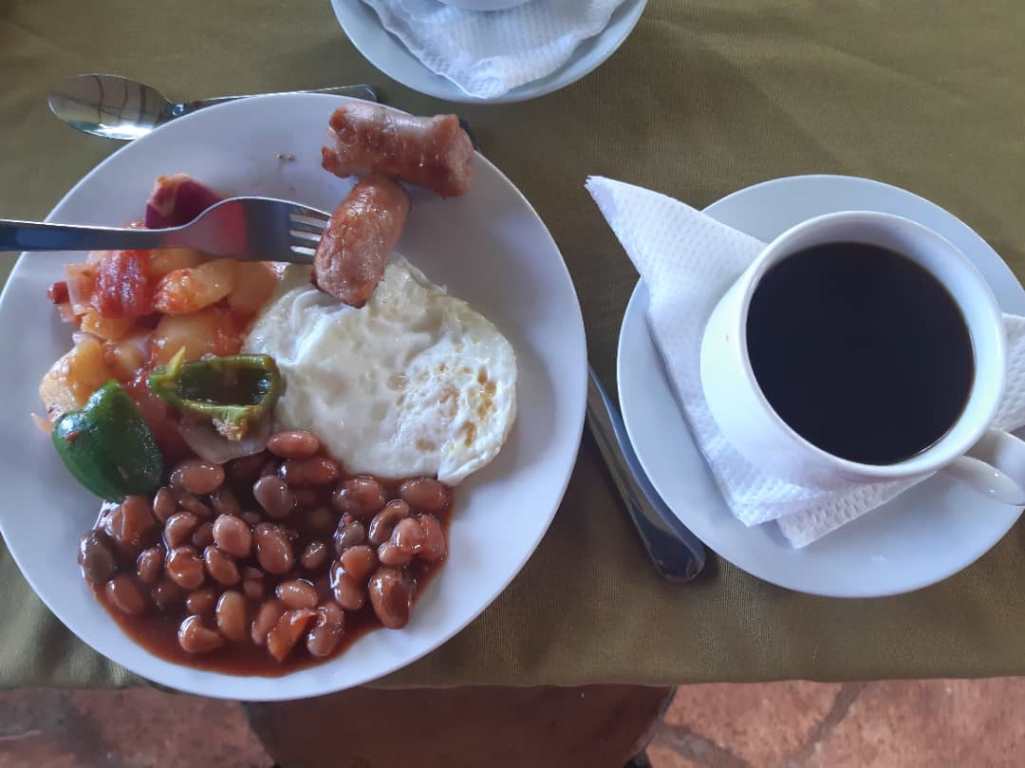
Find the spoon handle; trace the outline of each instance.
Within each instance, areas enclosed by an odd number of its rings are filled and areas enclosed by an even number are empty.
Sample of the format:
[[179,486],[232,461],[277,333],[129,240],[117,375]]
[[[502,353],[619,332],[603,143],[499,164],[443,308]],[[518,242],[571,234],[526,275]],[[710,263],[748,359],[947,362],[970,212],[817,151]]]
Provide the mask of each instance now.
[[704,545],[678,520],[655,490],[634,453],[618,410],[609,397],[593,369],[589,366],[589,380],[587,404],[587,421],[608,469],[649,556],[659,573],[667,580],[677,582],[690,581],[702,571],[706,558]]
[[356,85],[340,86],[317,89],[297,91],[278,92],[266,94],[249,94],[233,96],[215,97],[175,104],[171,105],[170,117],[179,117],[205,107],[245,98],[249,98],[256,95],[279,95],[283,93],[317,93],[346,96],[371,101],[378,101],[376,90],[370,85],[360,84]]

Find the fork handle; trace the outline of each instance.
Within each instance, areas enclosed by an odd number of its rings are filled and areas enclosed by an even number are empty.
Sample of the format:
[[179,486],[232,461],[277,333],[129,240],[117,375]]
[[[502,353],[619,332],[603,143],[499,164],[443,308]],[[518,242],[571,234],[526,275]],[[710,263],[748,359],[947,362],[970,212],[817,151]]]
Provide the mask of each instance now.
[[176,245],[176,230],[154,230],[59,224],[11,220],[0,220],[0,251],[77,251],[119,249],[142,249]]

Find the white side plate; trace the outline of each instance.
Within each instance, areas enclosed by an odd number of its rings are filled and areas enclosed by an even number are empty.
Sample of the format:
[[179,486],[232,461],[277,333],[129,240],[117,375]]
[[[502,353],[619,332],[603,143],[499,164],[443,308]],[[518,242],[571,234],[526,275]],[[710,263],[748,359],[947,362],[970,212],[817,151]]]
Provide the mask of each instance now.
[[402,42],[385,30],[374,10],[360,0],[331,0],[335,14],[346,35],[363,56],[386,75],[412,89],[447,101],[467,103],[510,103],[536,98],[566,87],[590,73],[614,53],[630,34],[645,8],[647,0],[627,0],[614,13],[605,29],[598,35],[580,44],[569,61],[561,68],[547,77],[518,87],[499,97],[482,99],[470,96],[448,79],[430,70],[411,54]]

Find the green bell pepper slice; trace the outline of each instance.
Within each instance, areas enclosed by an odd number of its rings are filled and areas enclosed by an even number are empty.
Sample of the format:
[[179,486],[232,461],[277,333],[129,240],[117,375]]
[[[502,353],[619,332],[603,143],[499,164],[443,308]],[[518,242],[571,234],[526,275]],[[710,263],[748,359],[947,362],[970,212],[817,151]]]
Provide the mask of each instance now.
[[180,350],[165,366],[157,367],[149,377],[148,384],[150,390],[183,413],[209,418],[220,433],[229,439],[240,440],[272,410],[283,389],[282,377],[273,358],[267,355],[247,354],[206,358],[191,362],[184,362],[184,350]]
[[53,444],[68,470],[84,486],[102,500],[119,501],[132,494],[150,494],[160,486],[164,470],[163,457],[150,430],[133,400],[116,381],[111,380],[97,390],[81,410],[65,413],[54,424],[51,434]]

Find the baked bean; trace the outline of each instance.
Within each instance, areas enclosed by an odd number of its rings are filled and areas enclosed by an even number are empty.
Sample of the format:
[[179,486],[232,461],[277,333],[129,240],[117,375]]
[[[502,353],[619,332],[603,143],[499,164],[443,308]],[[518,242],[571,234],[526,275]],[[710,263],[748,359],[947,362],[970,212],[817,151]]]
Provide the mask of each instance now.
[[278,460],[271,458],[265,462],[260,471],[259,477],[272,476],[277,476],[280,468],[281,464]]
[[340,557],[339,561],[344,571],[359,583],[363,585],[377,566],[377,554],[373,548],[364,544],[347,549]]
[[105,531],[121,551],[135,555],[143,548],[151,533],[155,531],[157,523],[153,515],[149,500],[142,496],[132,495],[126,497],[122,503],[110,511],[105,520]]
[[447,552],[447,544],[444,530],[438,518],[430,514],[424,514],[418,519],[425,536],[424,541],[419,553],[420,557],[429,562],[435,562],[444,558]]
[[262,523],[255,528],[254,537],[257,559],[263,569],[272,574],[281,575],[290,571],[294,564],[294,555],[292,545],[282,529],[274,524]]
[[234,482],[245,485],[250,485],[258,479],[261,471],[268,458],[265,452],[239,458],[229,462],[226,466],[227,473]]
[[317,609],[318,616],[317,621],[319,623],[329,624],[339,626],[344,626],[345,618],[345,614],[342,608],[334,601],[328,600],[320,605]]
[[165,559],[165,569],[169,577],[179,586],[186,590],[193,590],[199,587],[204,581],[204,572],[203,561],[196,550],[190,546],[181,546],[171,550]]
[[393,530],[399,521],[408,517],[411,512],[410,507],[404,500],[392,500],[387,503],[384,508],[373,517],[368,530],[368,540],[375,545],[383,544],[391,538]]
[[226,639],[236,642],[243,642],[246,638],[246,609],[245,598],[240,592],[233,590],[227,590],[221,595],[216,604],[215,617],[218,630]]
[[190,615],[182,621],[178,631],[178,640],[182,649],[191,654],[198,654],[207,653],[223,646],[224,640],[217,632],[203,626],[201,618],[196,615]]
[[153,503],[153,510],[156,517],[162,524],[177,511],[177,501],[170,488],[165,486],[160,488],[156,493]]
[[355,611],[360,610],[366,603],[366,592],[362,583],[358,581],[343,570],[336,562],[331,575],[331,584],[332,592],[336,602],[346,610]]
[[181,602],[184,595],[184,591],[165,574],[150,591],[150,595],[153,601],[160,610],[164,611]]
[[194,514],[204,519],[212,517],[212,509],[194,495],[187,493],[177,493],[177,499],[178,503],[181,508]]
[[199,615],[205,615],[210,614],[214,610],[217,599],[217,594],[212,587],[206,587],[190,592],[186,599],[186,608],[189,613]]
[[340,469],[336,462],[326,457],[319,456],[305,459],[287,459],[283,464],[280,470],[281,478],[291,487],[322,486],[334,483],[340,475]]
[[208,546],[204,549],[203,557],[207,572],[213,580],[225,586],[233,586],[239,582],[241,577],[237,566],[233,559],[215,546]]
[[227,515],[236,516],[240,514],[240,505],[233,491],[227,486],[222,486],[210,495],[210,499],[211,505],[216,513],[220,515]]
[[295,579],[278,584],[275,591],[276,597],[290,609],[309,608],[316,608],[318,601],[317,591],[309,581]]
[[351,514],[360,518],[365,518],[369,517],[382,508],[386,501],[381,484],[374,477],[360,475],[349,479],[339,488],[335,491],[332,497],[332,503],[338,511]]
[[337,647],[344,633],[344,612],[336,603],[330,602],[320,606],[317,610],[316,623],[307,636],[306,643],[307,649],[312,656],[319,658],[323,658],[330,655]]
[[198,495],[210,494],[223,484],[225,477],[224,470],[220,465],[204,461],[200,459],[186,459],[177,465],[170,475],[170,484],[172,489],[184,491],[191,494]]
[[287,611],[282,615],[267,635],[266,641],[268,652],[279,662],[283,661],[290,653],[316,615],[314,611],[310,609],[301,608]]
[[199,523],[197,516],[190,512],[180,512],[171,516],[167,521],[164,528],[164,539],[168,548],[173,549],[184,544],[189,539]]
[[251,638],[256,645],[263,646],[266,642],[267,635],[274,627],[285,611],[285,606],[278,600],[273,598],[266,601],[261,605],[251,626]]
[[253,496],[271,519],[282,519],[288,516],[294,507],[294,497],[285,482],[276,476],[263,476],[253,486]]
[[322,541],[311,541],[306,546],[300,558],[300,563],[305,570],[312,571],[318,571],[324,568],[327,564],[329,557],[329,550],[327,545]]
[[312,457],[320,449],[320,443],[318,438],[310,432],[302,430],[293,430],[280,432],[273,435],[268,439],[267,448],[274,455],[287,459],[300,459]]
[[242,591],[247,598],[256,601],[261,600],[264,596],[264,584],[262,580],[248,578],[243,580],[242,585]]
[[308,508],[315,507],[319,500],[319,496],[316,490],[312,488],[293,488],[292,491],[296,506],[300,508]]
[[297,542],[300,538],[299,533],[296,529],[289,526],[280,526],[282,530],[285,534],[289,541],[293,543]]
[[262,580],[264,577],[264,572],[259,568],[252,566],[244,566],[239,570],[243,579],[253,579]]
[[443,484],[432,478],[423,477],[404,481],[399,488],[400,497],[412,507],[419,511],[436,513],[445,509],[449,503],[449,492]]
[[396,629],[405,626],[408,621],[413,594],[413,585],[401,571],[392,568],[382,567],[370,578],[368,589],[371,605],[375,613],[385,627]]
[[322,506],[317,506],[312,508],[308,508],[304,515],[304,526],[307,531],[315,535],[326,535],[332,532],[336,524],[336,516],[333,510],[328,507]]
[[412,518],[406,518],[398,522],[392,532],[391,543],[404,553],[411,555],[418,554],[422,548],[426,537],[425,532],[421,525],[419,520]]
[[366,540],[366,531],[363,523],[355,520],[346,521],[341,520],[333,536],[333,541],[335,552],[340,556],[347,548],[361,544]]
[[107,582],[105,588],[105,594],[111,604],[121,612],[130,615],[140,615],[146,610],[146,598],[133,577],[128,574],[119,574]]
[[377,556],[382,565],[393,567],[400,567],[409,563],[412,559],[413,555],[401,549],[396,545],[389,541],[379,546],[377,550]]
[[239,558],[249,557],[252,545],[252,533],[248,524],[240,518],[229,514],[221,514],[216,518],[212,528],[213,540],[219,549],[230,555]]
[[162,574],[164,557],[163,549],[159,547],[152,547],[142,551],[136,561],[136,572],[140,581],[150,586],[155,585],[159,580]]
[[113,575],[116,570],[116,561],[109,545],[109,539],[106,534],[101,531],[94,530],[82,537],[79,547],[78,562],[86,579],[95,584],[103,583]]
[[193,533],[191,540],[192,545],[198,549],[202,549],[213,543],[212,523],[208,521],[199,525]]
[[241,519],[248,523],[250,526],[254,526],[260,523],[263,518],[258,512],[252,511],[243,511],[240,515]]

